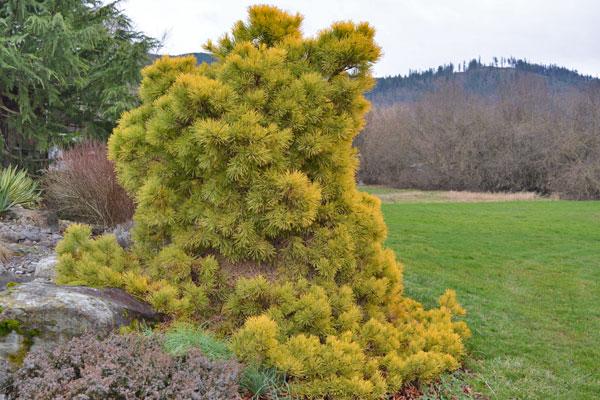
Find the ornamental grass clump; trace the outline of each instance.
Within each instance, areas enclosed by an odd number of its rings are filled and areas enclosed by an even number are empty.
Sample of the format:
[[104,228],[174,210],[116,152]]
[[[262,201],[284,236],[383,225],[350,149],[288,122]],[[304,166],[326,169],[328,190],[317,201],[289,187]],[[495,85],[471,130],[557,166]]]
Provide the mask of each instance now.
[[133,251],[120,250],[113,235],[91,240],[88,227],[72,226],[60,247],[59,282],[123,287],[175,318],[202,321],[209,330],[230,339],[232,350],[245,364],[278,370],[287,377],[292,396],[313,398],[376,399],[399,390],[407,381],[432,379],[444,371],[456,369],[464,352],[463,340],[470,334],[465,323],[456,319],[465,313],[450,290],[440,298],[440,307],[430,311],[403,295],[401,268],[392,251],[384,247],[386,229],[377,198],[357,190],[354,177],[358,161],[351,142],[363,126],[369,104],[363,94],[373,86],[371,67],[381,54],[374,40],[374,29],[366,23],[337,22],[312,38],[303,37],[300,28],[302,18],[268,6],[251,6],[247,22],[237,22],[231,33],[205,47],[216,57],[216,63],[197,65],[194,57],[162,58],[144,70],[140,92],[141,106],[123,115],[109,142],[109,155],[115,163],[119,180],[136,202]]

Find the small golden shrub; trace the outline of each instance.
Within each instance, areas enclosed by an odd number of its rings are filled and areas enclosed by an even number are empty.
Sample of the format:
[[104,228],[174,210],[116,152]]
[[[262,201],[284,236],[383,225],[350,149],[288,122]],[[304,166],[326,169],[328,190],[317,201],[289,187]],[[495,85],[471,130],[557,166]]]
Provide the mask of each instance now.
[[382,246],[387,233],[377,198],[358,191],[354,179],[357,161],[351,142],[363,125],[363,117],[369,105],[362,94],[374,84],[369,70],[381,52],[374,42],[374,30],[366,23],[339,22],[312,38],[303,38],[300,29],[301,18],[267,6],[252,6],[249,21],[236,23],[231,34],[206,47],[218,58],[216,64],[196,66],[194,57],[163,58],[145,69],[140,95],[143,105],[125,114],[110,139],[109,150],[122,184],[136,200],[134,248],[130,254],[119,249],[113,236],[91,239],[87,227],[72,226],[58,249],[60,256],[59,276],[60,282],[122,287],[150,302],[158,310],[177,317],[207,322],[211,330],[230,337],[235,354],[246,363],[275,368],[286,373],[294,395],[311,398],[378,399],[415,379],[429,380],[446,370],[456,369],[464,352],[463,341],[469,334],[466,325],[455,318],[464,314],[451,290],[442,295],[439,309],[425,310],[420,304],[403,296],[401,269],[392,252]]

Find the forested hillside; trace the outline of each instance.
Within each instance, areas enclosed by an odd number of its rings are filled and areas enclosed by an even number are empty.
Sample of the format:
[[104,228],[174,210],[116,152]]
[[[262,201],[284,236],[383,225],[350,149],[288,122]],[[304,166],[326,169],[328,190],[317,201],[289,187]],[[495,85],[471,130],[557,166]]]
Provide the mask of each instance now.
[[554,91],[560,92],[574,88],[581,89],[591,84],[597,84],[600,79],[582,75],[572,70],[554,65],[546,65],[530,63],[524,60],[512,58],[495,58],[491,64],[485,64],[476,59],[456,65],[448,64],[422,71],[412,71],[406,76],[401,75],[378,78],[376,87],[369,93],[368,97],[375,105],[389,105],[400,102],[419,100],[425,94],[433,92],[449,82],[454,82],[460,85],[469,93],[498,98],[499,92],[513,81],[524,77],[537,78],[542,78],[545,84]]

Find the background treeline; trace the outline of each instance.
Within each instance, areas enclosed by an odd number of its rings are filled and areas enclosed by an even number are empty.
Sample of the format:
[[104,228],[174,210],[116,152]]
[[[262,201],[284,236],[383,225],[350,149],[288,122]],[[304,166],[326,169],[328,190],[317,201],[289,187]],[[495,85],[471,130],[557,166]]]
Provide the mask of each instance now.
[[133,29],[131,22],[118,7],[118,2],[103,2],[99,0],[2,0],[0,4],[0,166],[18,165],[35,173],[47,165],[48,149],[55,145],[65,146],[82,137],[106,139],[122,113],[137,104],[136,93],[140,78],[140,69],[149,61],[149,52],[156,49],[158,42]]
[[451,65],[403,77],[380,79],[370,96],[374,104],[365,129],[355,142],[360,151],[361,163],[359,178],[366,183],[389,185],[402,188],[497,191],[534,191],[542,193],[557,193],[565,197],[581,199],[600,198],[600,81],[563,68],[530,64],[521,60],[501,60],[507,66],[485,65],[476,60],[462,66],[459,72]]

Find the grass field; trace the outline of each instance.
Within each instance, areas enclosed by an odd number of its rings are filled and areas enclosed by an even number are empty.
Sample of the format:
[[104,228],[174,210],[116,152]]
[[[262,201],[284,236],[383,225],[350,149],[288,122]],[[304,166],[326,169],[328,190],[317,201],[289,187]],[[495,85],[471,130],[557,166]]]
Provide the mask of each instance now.
[[[445,288],[454,288],[469,313],[467,319],[474,336],[468,343],[469,350],[467,382],[476,390],[494,399],[600,399],[600,202],[579,202],[540,200],[532,201],[478,202],[424,202],[383,203],[383,210],[388,227],[388,243],[405,265],[405,285],[407,294],[432,307]],[[380,187],[369,191],[390,194]]]

